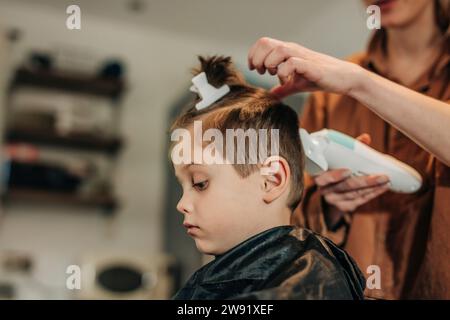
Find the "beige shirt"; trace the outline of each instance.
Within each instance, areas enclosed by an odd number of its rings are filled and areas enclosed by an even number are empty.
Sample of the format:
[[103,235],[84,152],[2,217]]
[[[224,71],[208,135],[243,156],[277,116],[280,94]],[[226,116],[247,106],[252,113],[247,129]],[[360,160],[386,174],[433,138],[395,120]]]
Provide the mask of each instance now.
[[[345,215],[345,222],[333,227],[326,223],[325,206],[311,179],[307,177],[304,199],[294,214],[293,222],[325,235],[344,247],[355,260],[365,275],[369,265],[378,265],[381,270],[381,289],[366,290],[366,296],[388,299],[407,298],[443,298],[450,299],[450,168],[442,163],[403,134],[356,100],[346,96],[321,92],[312,93],[301,118],[301,126],[310,132],[326,128],[338,130],[355,137],[363,133],[369,133],[372,138],[372,147],[379,151],[393,156],[415,168],[422,176],[424,180],[423,186],[418,192],[408,195],[388,192],[360,207],[354,213]],[[450,39],[448,31],[443,52],[430,69],[419,78],[410,88],[450,104]],[[381,30],[373,36],[366,53],[354,55],[349,60],[381,75],[386,76],[386,68],[384,56],[385,33]]]

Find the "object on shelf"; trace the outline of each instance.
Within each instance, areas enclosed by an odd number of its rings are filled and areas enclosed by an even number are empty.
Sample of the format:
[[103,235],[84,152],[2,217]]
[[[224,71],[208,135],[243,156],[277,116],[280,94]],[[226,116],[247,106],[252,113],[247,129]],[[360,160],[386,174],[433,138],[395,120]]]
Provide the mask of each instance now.
[[62,135],[67,135],[73,133],[87,134],[107,136],[112,135],[115,130],[113,125],[114,121],[114,111],[111,107],[111,102],[103,98],[90,95],[69,93],[53,90],[30,88],[23,88],[16,91],[10,96],[9,101],[8,124],[12,127],[25,127],[38,128],[46,130],[53,130]]
[[99,72],[99,76],[102,78],[106,78],[106,79],[110,78],[121,79],[124,73],[124,67],[122,62],[112,60],[114,61],[109,61],[104,64],[101,68]]
[[81,134],[73,134],[62,136],[53,131],[35,129],[33,128],[14,128],[16,129],[11,129],[5,133],[5,140],[12,143],[23,142],[53,146],[57,146],[78,149],[107,152],[112,154],[116,154],[121,149],[123,142],[121,138],[117,137],[105,137]]
[[0,281],[0,300],[2,300],[6,299],[11,300],[15,298],[16,294],[16,290],[14,284],[8,281]]
[[28,86],[56,89],[72,92],[76,92],[109,97],[115,99],[119,98],[123,92],[125,87],[123,79],[109,78],[99,78],[96,76],[89,76],[84,74],[73,72],[69,73],[57,70],[40,70],[42,69],[35,70],[28,68],[22,67],[16,70],[10,89],[10,90],[14,90],[19,87]]
[[40,155],[39,150],[35,146],[23,143],[18,143],[16,144],[8,144],[5,146],[3,151],[6,159],[11,160],[13,159],[17,161],[24,162],[35,162],[39,160]]
[[53,58],[48,54],[36,52],[35,52],[30,55],[30,56],[29,60],[30,64],[33,68],[44,70],[50,70],[53,66]]
[[112,195],[108,194],[80,195],[81,194],[68,193],[54,192],[38,190],[17,188],[12,188],[3,194],[3,201],[7,204],[14,202],[18,202],[22,203],[25,202],[29,203],[58,205],[71,206],[100,207],[104,209],[106,213],[111,214],[118,206],[118,202]]
[[7,182],[7,188],[23,188],[62,192],[75,192],[80,185],[84,178],[84,177],[69,172],[64,168],[57,165],[40,163],[38,162],[27,162],[11,161],[9,164]]
[[117,202],[113,195],[113,190],[105,163],[90,157],[77,158],[42,152],[30,145],[11,144],[4,148],[5,160],[2,172],[2,195],[5,202],[19,201],[24,202],[38,202],[50,204],[78,205],[99,206],[113,210],[117,207]]
[[9,272],[30,273],[33,267],[33,261],[32,257],[28,254],[12,251],[7,251],[0,255],[1,266],[1,270],[5,272]]

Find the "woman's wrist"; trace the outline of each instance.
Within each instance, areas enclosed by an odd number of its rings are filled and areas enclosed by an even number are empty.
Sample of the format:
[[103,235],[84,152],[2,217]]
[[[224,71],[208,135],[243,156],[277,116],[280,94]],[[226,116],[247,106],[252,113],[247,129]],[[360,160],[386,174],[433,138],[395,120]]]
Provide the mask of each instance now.
[[360,66],[352,63],[352,69],[350,73],[350,79],[352,79],[349,90],[347,95],[361,102],[362,98],[367,94],[367,90],[370,86],[369,83],[371,80],[371,73],[367,70]]

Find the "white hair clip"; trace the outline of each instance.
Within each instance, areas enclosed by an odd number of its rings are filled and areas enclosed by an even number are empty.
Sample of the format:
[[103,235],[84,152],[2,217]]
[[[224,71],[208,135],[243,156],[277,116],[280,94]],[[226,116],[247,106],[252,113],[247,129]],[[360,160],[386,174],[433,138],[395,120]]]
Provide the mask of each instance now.
[[193,77],[192,80],[193,86],[191,86],[190,90],[199,94],[202,100],[195,105],[196,109],[199,110],[203,109],[209,106],[227,94],[230,90],[229,86],[225,84],[219,88],[216,88],[208,83],[205,71]]

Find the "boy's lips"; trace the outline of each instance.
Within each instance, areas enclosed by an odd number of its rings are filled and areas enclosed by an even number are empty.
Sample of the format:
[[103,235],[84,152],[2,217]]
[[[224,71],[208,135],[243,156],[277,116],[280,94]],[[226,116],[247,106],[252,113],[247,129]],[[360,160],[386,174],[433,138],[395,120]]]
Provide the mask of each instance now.
[[185,222],[184,221],[183,226],[187,229],[187,233],[191,235],[192,235],[192,234],[195,230],[199,229],[199,227],[195,225]]

